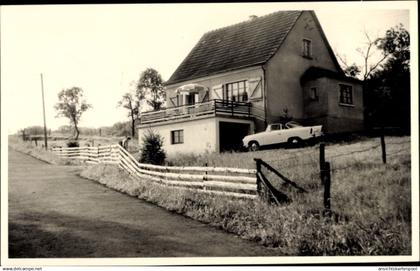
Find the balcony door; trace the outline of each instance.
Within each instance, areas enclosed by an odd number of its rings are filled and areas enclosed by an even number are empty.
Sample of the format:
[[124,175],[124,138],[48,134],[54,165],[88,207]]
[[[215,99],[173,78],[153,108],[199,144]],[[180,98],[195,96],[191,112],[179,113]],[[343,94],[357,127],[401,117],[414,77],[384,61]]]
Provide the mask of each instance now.
[[183,96],[182,102],[183,100],[183,104],[181,104],[187,106],[189,105],[193,105],[197,103],[199,103],[199,97],[198,92],[194,92],[192,93],[185,93],[181,96]]

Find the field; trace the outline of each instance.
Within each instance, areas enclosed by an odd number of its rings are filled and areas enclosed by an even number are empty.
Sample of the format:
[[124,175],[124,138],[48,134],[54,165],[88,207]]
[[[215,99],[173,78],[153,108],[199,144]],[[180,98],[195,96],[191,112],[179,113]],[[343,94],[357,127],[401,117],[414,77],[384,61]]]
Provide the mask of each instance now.
[[118,190],[150,201],[167,209],[215,226],[266,246],[277,248],[280,255],[411,255],[411,170],[410,137],[386,137],[387,154],[387,164],[382,164],[380,142],[378,138],[360,138],[353,142],[331,143],[326,145],[326,161],[331,162],[331,174],[332,184],[331,191],[332,217],[323,217],[323,189],[319,175],[319,146],[294,149],[279,149],[262,151],[251,153],[232,153],[179,156],[175,159],[168,159],[168,165],[200,165],[248,168],[255,168],[254,156],[263,159],[291,180],[306,189],[309,193],[298,193],[290,188],[284,187],[281,180],[268,173],[270,181],[292,199],[291,203],[279,206],[259,201],[230,200],[219,196],[205,196],[158,187],[146,181],[135,181],[117,168],[106,166],[94,166],[85,170],[82,175]]
[[[410,137],[386,137],[387,164],[382,164],[380,142],[378,138],[361,137],[351,142],[326,143],[326,161],[331,162],[331,201],[333,217],[323,217],[323,189],[319,175],[319,146],[291,149],[277,149],[254,152],[190,155],[178,155],[176,159],[168,157],[167,165],[199,165],[248,168],[255,168],[254,158],[261,158],[288,178],[304,188],[309,193],[298,193],[292,189],[284,186],[281,180],[268,172],[264,172],[276,188],[287,194],[293,202],[279,206],[260,201],[234,200],[218,196],[203,196],[189,192],[175,191],[151,184],[146,181],[136,181],[116,167],[99,165],[86,168],[81,175],[128,194],[145,199],[169,210],[209,224],[266,246],[278,249],[278,255],[411,255],[411,172]],[[9,144],[15,148],[52,163],[72,163],[61,160],[31,143],[24,144],[14,137],[9,137]],[[115,144],[116,139],[96,138],[96,144]],[[131,142],[130,150],[134,155],[139,151],[135,142]],[[63,146],[65,142],[53,141],[49,145],[56,143]]]

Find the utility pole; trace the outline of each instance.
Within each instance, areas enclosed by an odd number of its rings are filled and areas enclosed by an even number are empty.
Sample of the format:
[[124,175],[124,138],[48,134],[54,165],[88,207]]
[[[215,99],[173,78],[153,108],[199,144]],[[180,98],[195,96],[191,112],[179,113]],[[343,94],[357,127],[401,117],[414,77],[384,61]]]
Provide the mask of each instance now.
[[47,141],[47,133],[46,122],[45,109],[44,92],[43,78],[43,74],[41,72],[41,84],[42,96],[43,112],[44,129],[44,135],[45,149],[48,150]]

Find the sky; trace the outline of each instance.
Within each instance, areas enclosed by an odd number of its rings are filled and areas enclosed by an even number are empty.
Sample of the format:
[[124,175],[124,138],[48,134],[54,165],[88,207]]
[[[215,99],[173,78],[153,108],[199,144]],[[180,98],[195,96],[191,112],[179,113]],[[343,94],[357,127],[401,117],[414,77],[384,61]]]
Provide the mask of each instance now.
[[365,47],[365,31],[374,38],[383,35],[387,29],[401,23],[413,36],[414,31],[410,31],[410,17],[413,21],[415,9],[411,9],[411,16],[408,8],[415,6],[415,2],[372,3],[358,2],[350,4],[344,3],[305,4],[279,3],[168,4],[86,5],[1,6],[1,96],[2,130],[6,129],[9,134],[28,126],[43,125],[40,73],[43,73],[44,83],[47,128],[55,129],[68,123],[68,119],[55,117],[54,104],[58,101],[57,94],[63,89],[75,86],[84,89],[85,99],[94,107],[82,115],[80,126],[87,127],[112,126],[115,122],[128,120],[127,113],[124,109],[117,107],[117,103],[123,94],[132,88],[132,82],[137,81],[142,71],[149,67],[157,69],[166,81],[205,32],[218,28],[247,20],[250,15],[263,15],[280,10],[305,9],[314,9],[332,49],[350,63],[361,63],[362,59],[356,49]]

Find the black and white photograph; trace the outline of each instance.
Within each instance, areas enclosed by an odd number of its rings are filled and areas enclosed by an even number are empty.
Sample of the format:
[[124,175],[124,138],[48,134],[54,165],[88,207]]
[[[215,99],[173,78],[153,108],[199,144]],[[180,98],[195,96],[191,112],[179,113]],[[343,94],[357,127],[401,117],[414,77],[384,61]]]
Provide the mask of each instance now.
[[353,263],[411,263],[419,261],[418,29],[417,1],[389,1],[385,2],[213,3],[0,5],[1,33],[1,266],[168,265],[309,264]]

